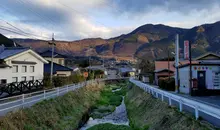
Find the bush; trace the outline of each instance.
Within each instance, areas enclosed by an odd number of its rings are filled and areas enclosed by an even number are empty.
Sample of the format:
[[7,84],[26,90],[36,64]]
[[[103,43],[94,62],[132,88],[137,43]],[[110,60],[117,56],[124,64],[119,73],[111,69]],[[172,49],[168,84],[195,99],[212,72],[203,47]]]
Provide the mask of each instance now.
[[168,79],[170,78],[160,78],[158,82],[160,88],[168,91],[175,91],[175,79],[173,78]]

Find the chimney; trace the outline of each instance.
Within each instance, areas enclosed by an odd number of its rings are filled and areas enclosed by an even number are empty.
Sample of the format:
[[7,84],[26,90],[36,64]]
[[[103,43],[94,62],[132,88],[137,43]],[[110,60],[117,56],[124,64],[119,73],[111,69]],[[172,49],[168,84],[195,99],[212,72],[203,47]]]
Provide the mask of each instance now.
[[0,53],[1,53],[5,50],[5,46],[3,45],[4,44],[0,45]]

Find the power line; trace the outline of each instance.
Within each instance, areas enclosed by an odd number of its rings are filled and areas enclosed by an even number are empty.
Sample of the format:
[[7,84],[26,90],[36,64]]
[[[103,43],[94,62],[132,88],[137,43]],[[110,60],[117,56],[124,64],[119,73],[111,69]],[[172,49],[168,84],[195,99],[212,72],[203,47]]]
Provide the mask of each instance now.
[[4,20],[0,19],[0,20],[4,21],[7,25],[9,25],[14,28],[18,31],[21,31],[19,32],[23,33],[27,35],[31,35],[37,37],[46,38],[47,39],[51,39],[48,37],[40,36],[35,34],[29,33],[26,32],[16,27],[12,24]]
[[98,23],[104,27],[108,27],[107,26],[100,22],[96,20],[94,20],[95,19],[89,15],[85,13],[83,13],[73,8],[58,1],[55,2],[57,3],[72,10],[73,11],[85,17],[89,17],[93,19],[94,22],[95,21],[97,23]]

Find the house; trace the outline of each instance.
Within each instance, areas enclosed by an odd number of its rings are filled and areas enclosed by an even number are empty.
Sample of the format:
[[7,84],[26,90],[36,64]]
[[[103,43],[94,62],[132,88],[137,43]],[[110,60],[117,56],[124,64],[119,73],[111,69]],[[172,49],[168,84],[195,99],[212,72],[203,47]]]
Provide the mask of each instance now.
[[[65,66],[65,58],[67,58],[67,56],[61,54],[55,51],[54,52],[53,62],[59,64],[63,66]],[[47,50],[43,52],[39,53],[42,57],[44,57],[46,60],[51,61],[52,53],[53,52],[49,49],[50,50]]]
[[[174,61],[175,59],[170,60],[172,61],[162,60],[156,60],[155,63],[154,79],[156,84],[158,85],[158,80],[161,78],[172,77],[175,75],[176,68],[175,67],[175,61]],[[181,61],[180,60],[179,65],[183,65],[189,63],[189,61],[187,60],[183,60],[185,61]],[[193,61],[193,63],[197,63],[197,61]]]
[[190,87],[190,64],[186,64],[182,65],[179,66],[179,71],[180,85],[179,89],[181,93],[196,95],[207,95],[220,94],[220,56],[217,55],[212,53],[208,53],[195,59],[196,61],[197,59],[197,63],[193,63],[191,64],[192,72],[192,80],[193,78],[192,84],[193,84],[191,89]]
[[32,80],[36,80],[43,79],[44,64],[48,63],[45,59],[35,52],[29,48],[17,47],[5,48],[4,46],[0,46],[0,83],[4,84],[8,83],[24,81]]
[[[53,75],[56,76],[66,77],[71,75],[73,73],[73,69],[71,68],[66,67],[62,65],[55,63],[53,63]],[[48,60],[49,64],[44,64],[44,74],[50,74],[51,72],[51,62],[49,61]]]

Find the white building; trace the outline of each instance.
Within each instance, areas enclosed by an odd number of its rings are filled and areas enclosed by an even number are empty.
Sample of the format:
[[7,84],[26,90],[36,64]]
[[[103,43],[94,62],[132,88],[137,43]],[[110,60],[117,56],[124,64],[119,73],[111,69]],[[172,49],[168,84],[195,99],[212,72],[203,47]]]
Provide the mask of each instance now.
[[186,65],[179,66],[179,70],[180,86],[180,92],[183,93],[189,94],[191,92],[197,92],[204,95],[208,93],[211,94],[215,93],[215,94],[220,92],[220,56],[210,53],[207,54],[202,56],[196,59],[197,63],[193,63],[192,66],[192,79],[197,81],[196,82],[194,85],[192,81],[192,87],[194,88],[190,88],[190,68],[189,64],[184,64]]
[[24,81],[35,80],[43,79],[44,71],[44,63],[48,63],[48,61],[47,61],[38,54],[32,50],[28,48],[15,47],[11,48],[6,48],[2,46],[0,46],[0,84],[5,83],[3,84],[8,83]]

